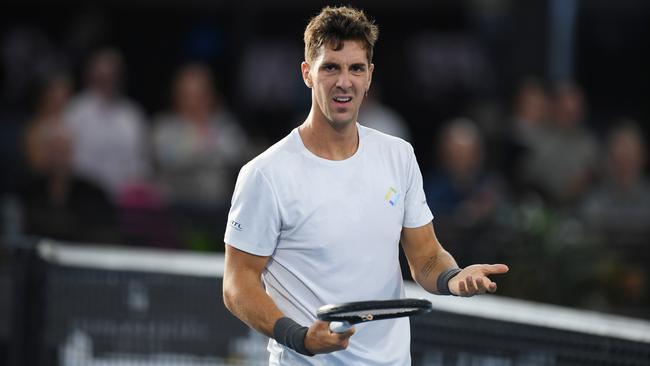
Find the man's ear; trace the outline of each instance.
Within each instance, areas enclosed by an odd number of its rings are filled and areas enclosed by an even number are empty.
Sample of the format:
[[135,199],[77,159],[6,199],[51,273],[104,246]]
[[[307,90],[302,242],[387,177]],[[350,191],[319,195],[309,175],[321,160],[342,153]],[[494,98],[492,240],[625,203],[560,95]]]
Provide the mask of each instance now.
[[312,88],[313,84],[310,73],[310,69],[311,69],[310,65],[305,61],[304,60],[301,64],[301,71],[304,83],[305,83],[307,87]]
[[367,94],[370,88],[371,83],[372,81],[372,77],[374,69],[374,65],[372,62],[369,66],[369,70],[368,83],[366,89],[366,94]]

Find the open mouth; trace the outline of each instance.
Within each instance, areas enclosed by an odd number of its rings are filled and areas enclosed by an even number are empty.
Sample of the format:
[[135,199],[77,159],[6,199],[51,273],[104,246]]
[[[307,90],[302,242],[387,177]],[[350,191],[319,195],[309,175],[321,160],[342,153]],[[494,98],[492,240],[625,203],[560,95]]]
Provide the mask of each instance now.
[[352,97],[346,96],[336,96],[331,99],[336,103],[345,104],[345,103],[349,103],[352,99]]

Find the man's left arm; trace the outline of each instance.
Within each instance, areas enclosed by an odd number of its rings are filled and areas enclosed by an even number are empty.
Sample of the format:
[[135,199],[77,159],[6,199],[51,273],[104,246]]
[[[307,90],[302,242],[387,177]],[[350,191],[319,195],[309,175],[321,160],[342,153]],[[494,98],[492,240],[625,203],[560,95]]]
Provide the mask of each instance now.
[[[450,294],[467,297],[488,292],[494,293],[498,286],[488,276],[495,274],[500,274],[508,272],[508,267],[503,264],[476,264],[460,269],[451,254],[446,251],[439,242],[435,233],[431,222],[423,226],[415,228],[403,228],[401,235],[401,243],[408,261],[411,273],[414,280],[427,291],[436,294]],[[451,275],[451,279],[446,278]]]

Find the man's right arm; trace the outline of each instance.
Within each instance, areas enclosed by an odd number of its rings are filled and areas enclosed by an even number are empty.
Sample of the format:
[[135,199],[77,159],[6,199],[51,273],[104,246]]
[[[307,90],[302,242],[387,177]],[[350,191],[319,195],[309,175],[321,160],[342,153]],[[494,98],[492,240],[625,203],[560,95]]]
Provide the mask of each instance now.
[[273,328],[277,320],[284,316],[264,290],[261,279],[261,275],[270,257],[257,256],[244,252],[226,244],[225,255],[225,265],[223,281],[223,295],[226,308],[232,313],[249,326],[269,337],[273,337]]
[[[261,275],[270,257],[253,255],[226,244],[225,249],[225,265],[223,283],[223,292],[224,302],[227,309],[250,327],[269,337],[274,338],[274,328],[277,321],[285,316],[278,308],[268,294],[264,290]],[[342,333],[332,333],[329,329],[329,323],[317,320],[309,328],[305,337],[304,342],[306,349],[312,353],[327,353],[347,348],[350,336],[354,333],[354,328]]]

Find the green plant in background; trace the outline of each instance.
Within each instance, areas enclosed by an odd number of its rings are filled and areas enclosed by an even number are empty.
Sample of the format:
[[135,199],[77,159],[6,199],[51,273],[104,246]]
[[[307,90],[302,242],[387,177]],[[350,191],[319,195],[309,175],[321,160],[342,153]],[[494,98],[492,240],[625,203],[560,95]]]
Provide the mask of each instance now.
[[209,230],[195,227],[189,227],[184,230],[182,237],[183,247],[194,251],[205,252],[214,252],[219,250],[222,245]]
[[511,269],[509,274],[503,278],[501,289],[502,293],[514,297],[568,306],[601,307],[606,291],[603,283],[602,268],[615,266],[616,259],[604,254],[601,243],[596,238],[588,236],[581,222],[570,213],[552,209],[540,201],[534,200],[515,206],[510,224],[513,233],[508,242],[500,244],[505,246],[502,251],[506,256]]

